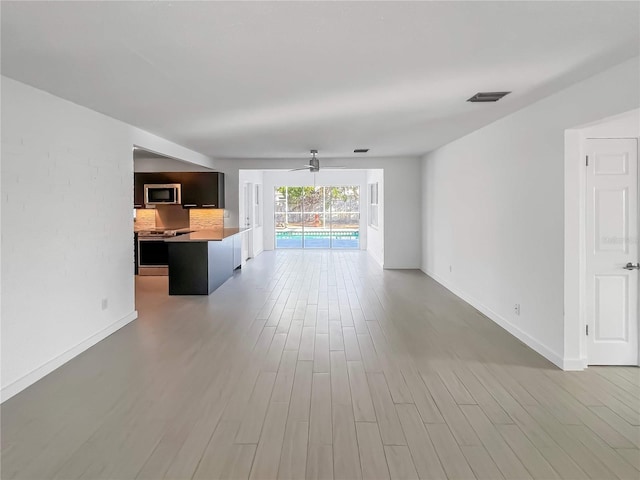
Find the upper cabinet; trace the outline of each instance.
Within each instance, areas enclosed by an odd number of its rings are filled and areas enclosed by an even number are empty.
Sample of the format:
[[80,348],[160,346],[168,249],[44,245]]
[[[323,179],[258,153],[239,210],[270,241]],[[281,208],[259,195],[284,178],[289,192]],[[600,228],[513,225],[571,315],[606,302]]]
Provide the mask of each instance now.
[[224,174],[217,172],[157,172],[155,173],[134,173],[134,208],[145,208],[144,195],[144,184],[181,184],[181,201],[183,208],[225,208]]
[[224,183],[224,173],[212,172],[203,173],[197,172],[184,172],[181,174],[182,194],[182,204],[183,208],[224,208],[225,204]]

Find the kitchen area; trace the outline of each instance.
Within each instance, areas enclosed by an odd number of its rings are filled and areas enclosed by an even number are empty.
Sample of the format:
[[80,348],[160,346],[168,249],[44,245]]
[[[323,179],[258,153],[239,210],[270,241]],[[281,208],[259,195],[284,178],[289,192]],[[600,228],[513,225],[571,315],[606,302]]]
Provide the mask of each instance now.
[[168,294],[173,295],[208,295],[233,275],[234,270],[241,266],[241,233],[247,229],[229,228],[224,227],[225,181],[223,173],[211,171],[134,172],[134,208],[133,212],[135,272],[139,276],[168,276]]

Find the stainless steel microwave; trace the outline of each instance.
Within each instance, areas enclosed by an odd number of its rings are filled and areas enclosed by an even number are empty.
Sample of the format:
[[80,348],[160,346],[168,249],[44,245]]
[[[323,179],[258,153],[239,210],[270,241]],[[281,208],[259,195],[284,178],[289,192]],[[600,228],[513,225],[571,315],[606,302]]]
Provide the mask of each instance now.
[[146,205],[172,205],[181,204],[181,184],[144,184],[144,197]]

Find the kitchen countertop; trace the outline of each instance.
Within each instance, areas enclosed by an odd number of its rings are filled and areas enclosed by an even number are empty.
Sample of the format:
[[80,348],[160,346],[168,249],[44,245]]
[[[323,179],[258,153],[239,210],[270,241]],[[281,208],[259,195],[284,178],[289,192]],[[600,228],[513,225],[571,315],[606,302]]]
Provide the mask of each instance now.
[[196,231],[193,229],[188,227],[178,228],[174,228],[176,229],[162,227],[150,228],[138,228],[134,227],[134,233],[146,232],[153,231],[159,232],[170,231],[174,231],[177,233],[186,233]]
[[247,228],[226,228],[222,229],[208,229],[195,231],[187,234],[181,235],[175,237],[165,238],[165,242],[177,243],[196,242],[221,241],[229,237],[248,230]]

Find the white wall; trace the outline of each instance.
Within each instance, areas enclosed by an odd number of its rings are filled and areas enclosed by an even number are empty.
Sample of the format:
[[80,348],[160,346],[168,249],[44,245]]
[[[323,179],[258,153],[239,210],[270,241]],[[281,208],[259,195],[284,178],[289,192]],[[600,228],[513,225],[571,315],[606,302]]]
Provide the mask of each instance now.
[[367,249],[372,257],[384,268],[384,170],[380,169],[371,169],[367,171],[366,179],[367,187],[367,195],[363,197],[367,204],[368,209],[369,199],[368,185],[378,183],[378,202],[379,206],[378,221],[378,226],[374,227],[370,226],[367,220]]
[[177,160],[170,158],[146,158],[135,158],[134,163],[134,172],[145,172],[149,173],[158,172],[205,172],[212,171],[212,169],[196,164]]
[[[137,145],[211,167],[209,158],[131,126],[2,76],[1,94],[2,104],[2,278],[2,400],[10,397],[135,318],[134,295],[132,217],[133,191],[133,169],[132,146]],[[108,309],[102,310],[102,298],[108,299]]]
[[[421,235],[422,229],[421,200],[421,162],[419,158],[406,157],[390,158],[367,158],[325,159],[321,158],[321,168],[338,165],[345,166],[350,169],[382,169],[384,173],[384,187],[385,199],[383,215],[385,219],[384,238],[384,267],[389,269],[400,268],[421,268]],[[299,168],[306,160],[230,159],[215,161],[215,168],[225,173],[226,183],[226,204],[229,216],[224,225],[238,226],[238,203],[238,181],[240,169],[254,169],[258,170]]]
[[[640,103],[639,86],[639,62],[635,58],[572,86],[428,154],[423,160],[422,185],[423,226],[422,235],[423,270],[475,306],[559,367],[572,360],[565,357],[564,332],[564,139],[565,129],[636,108]],[[521,316],[515,315],[514,306],[518,302],[521,306]]]

